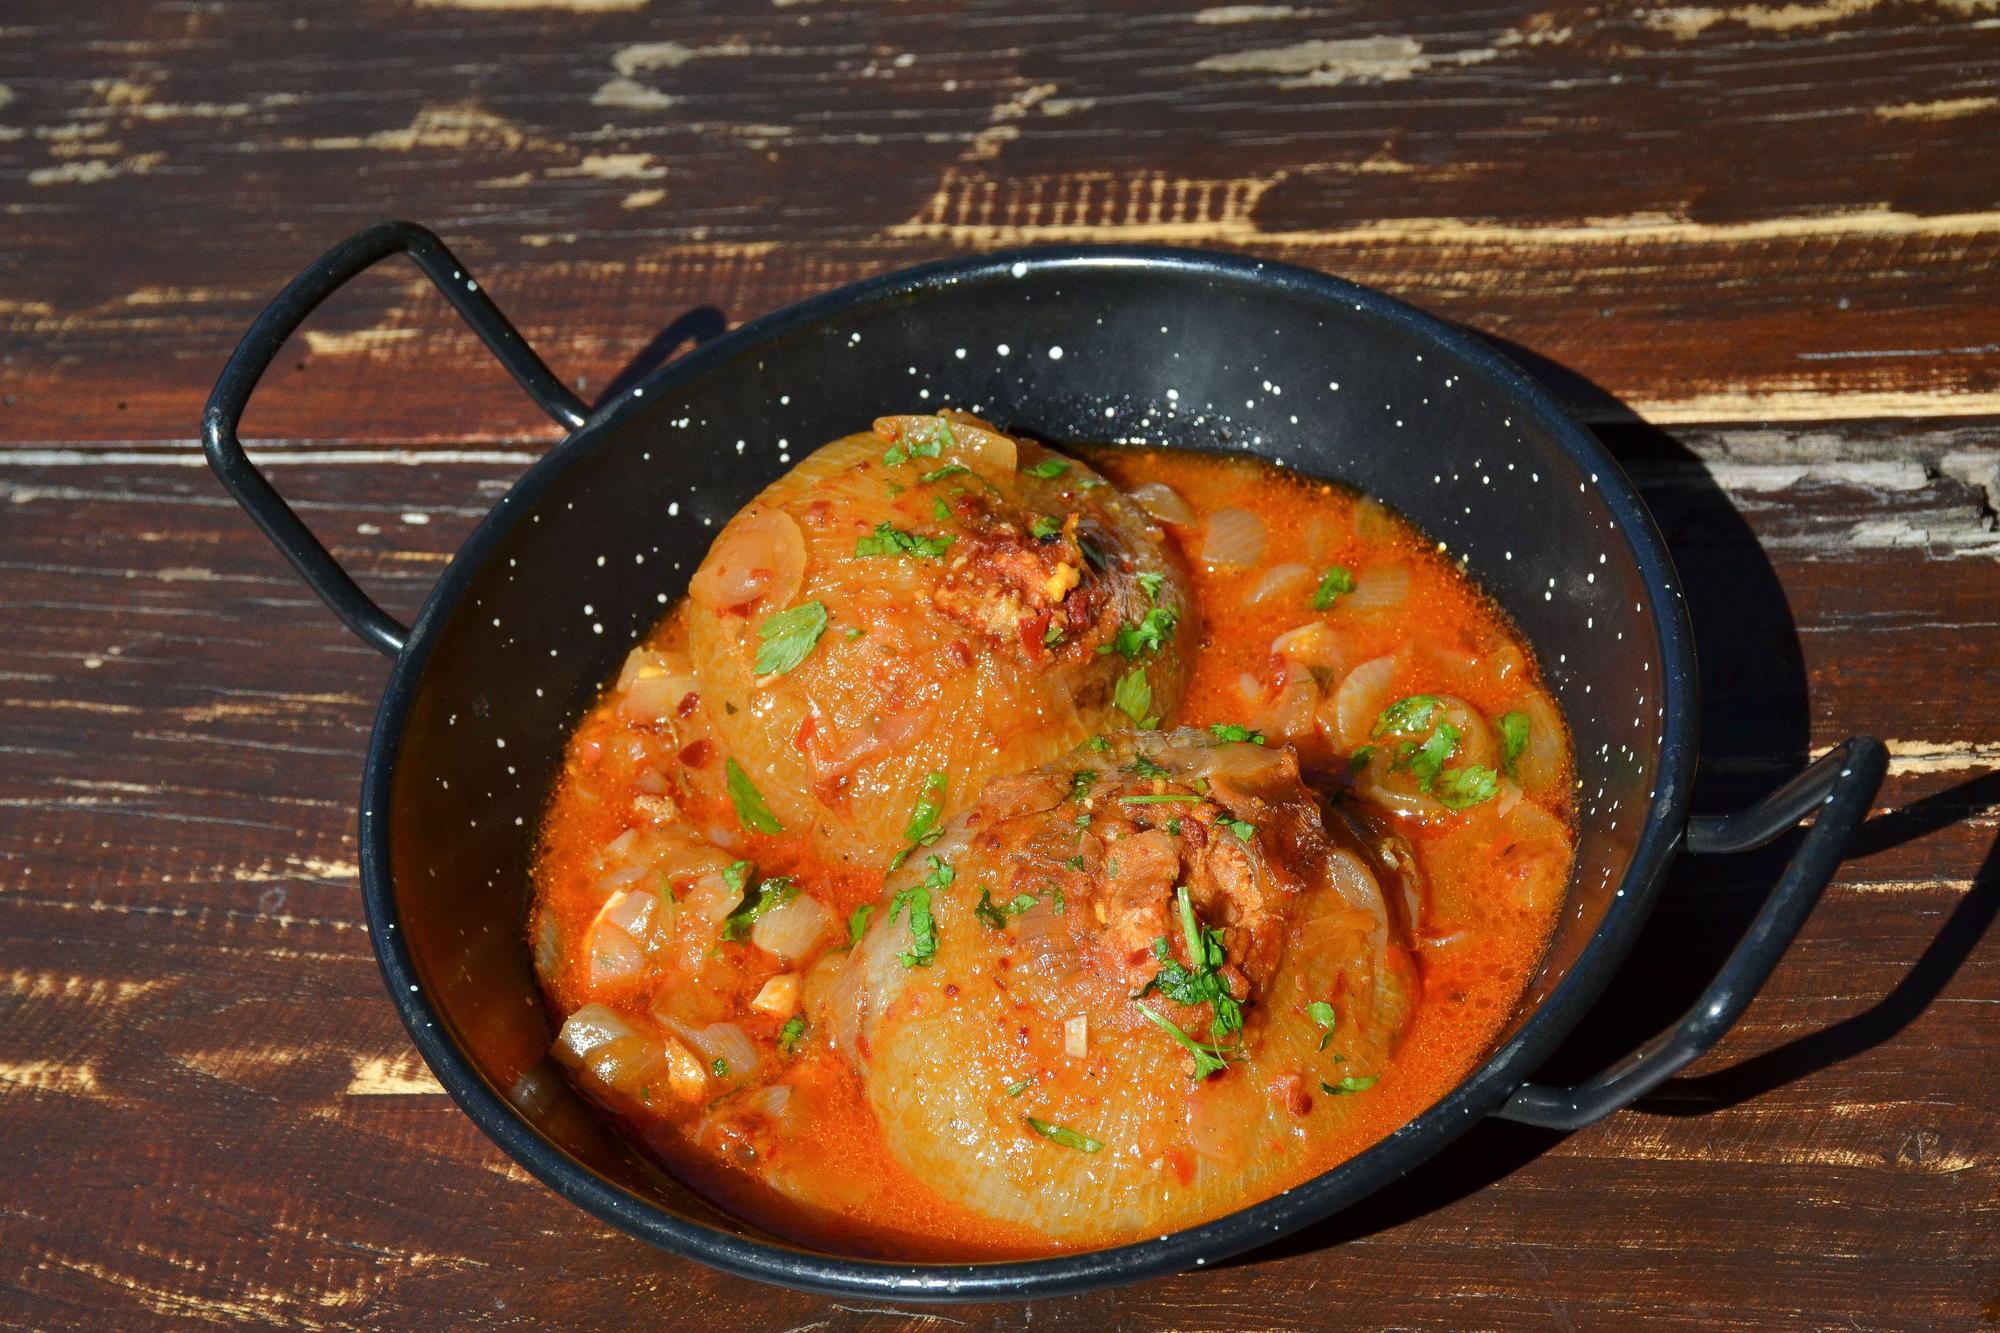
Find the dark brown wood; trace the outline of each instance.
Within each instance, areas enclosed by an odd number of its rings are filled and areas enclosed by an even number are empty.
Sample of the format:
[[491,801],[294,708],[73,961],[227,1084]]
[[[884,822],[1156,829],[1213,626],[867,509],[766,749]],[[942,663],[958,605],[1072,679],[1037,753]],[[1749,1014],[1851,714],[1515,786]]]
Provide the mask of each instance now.
[[[1969,1327],[2000,1318],[2000,949],[1989,926],[2000,911],[2000,353],[1992,310],[2000,282],[2000,14],[1978,4],[1830,3],[1623,8],[1048,5],[465,0],[305,6],[18,0],[0,18],[0,756],[0,1324],[99,1328],[184,1320],[311,1327],[560,1324],[778,1329],[1438,1326]],[[1361,277],[1517,345],[1597,426],[1638,478],[1681,563],[1704,656],[1704,807],[1740,804],[1853,730],[1889,739],[1893,770],[1859,847],[1766,992],[1718,1051],[1637,1109],[1569,1138],[1492,1124],[1354,1213],[1221,1269],[1044,1305],[906,1312],[761,1288],[649,1250],[598,1225],[511,1166],[442,1096],[384,1002],[355,895],[354,794],[384,664],[335,625],[209,478],[191,437],[211,376],[261,302],[327,242],[388,214],[440,228],[556,365],[594,396],[681,311],[711,304],[738,321],[839,282],[925,258],[1033,240],[1158,240],[1232,247]],[[553,435],[409,269],[388,269],[328,305],[248,424],[281,486],[390,611],[410,614],[474,521]],[[1554,1071],[1588,1073],[1667,1022],[1738,936],[1779,864],[1774,853],[1682,865],[1634,960]]]

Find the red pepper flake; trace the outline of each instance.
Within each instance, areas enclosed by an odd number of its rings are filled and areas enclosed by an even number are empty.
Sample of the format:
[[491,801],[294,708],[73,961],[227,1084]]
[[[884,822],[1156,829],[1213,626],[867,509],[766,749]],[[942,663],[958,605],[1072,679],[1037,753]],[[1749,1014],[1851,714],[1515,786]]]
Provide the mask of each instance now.
[[690,716],[699,706],[700,701],[698,692],[690,691],[682,697],[675,709],[676,718],[684,719]]
[[712,756],[713,746],[707,738],[700,738],[692,742],[681,750],[678,757],[685,766],[698,768],[704,766]]

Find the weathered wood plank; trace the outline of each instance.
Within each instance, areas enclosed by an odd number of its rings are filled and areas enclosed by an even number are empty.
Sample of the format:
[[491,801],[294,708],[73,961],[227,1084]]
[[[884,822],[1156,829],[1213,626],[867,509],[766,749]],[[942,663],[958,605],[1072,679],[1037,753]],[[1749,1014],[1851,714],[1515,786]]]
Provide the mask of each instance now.
[[[41,445],[0,454],[0,609],[35,630],[0,641],[0,1111],[8,1126],[0,1234],[0,1311],[34,1326],[167,1320],[329,1326],[695,1319],[724,1328],[896,1327],[914,1317],[737,1284],[601,1229],[505,1162],[428,1079],[383,999],[354,894],[353,793],[383,664],[336,627],[220,493],[188,447]],[[1709,734],[1701,802],[1726,806],[1768,786],[1813,748],[1863,728],[1894,738],[1898,761],[1861,846],[1773,981],[1718,1052],[1634,1111],[1566,1140],[1494,1124],[1357,1212],[1221,1270],[1034,1308],[938,1310],[945,1327],[1319,1328],[1335,1307],[1373,1324],[1769,1326],[1781,1322],[1963,1326],[1997,1293],[1987,1241],[2000,1214],[2000,1147],[1985,1086],[2000,1057],[2000,953],[1988,928],[2000,905],[2000,742],[1991,661],[2000,660],[2000,560],[1982,538],[2000,422],[1955,426],[1609,431],[1675,544],[1702,637]],[[268,452],[285,488],[393,611],[409,613],[475,517],[533,456],[533,444],[410,452],[299,443]],[[1781,859],[1776,853],[1683,865],[1616,991],[1559,1058],[1556,1072],[1586,1073],[1673,1017],[1741,930]],[[1853,536],[1886,515],[1934,540],[1868,545]]]
[[[1208,244],[1312,265],[1375,283],[1569,367],[1566,393],[1599,420],[1632,408],[1655,422],[2000,411],[2000,353],[1987,316],[2000,232],[1986,161],[2000,112],[2000,32],[1973,2],[1616,9],[1578,4],[1407,5],[1395,15],[1277,6],[1051,8],[1002,0],[966,4],[750,5],[363,3],[302,13],[261,5],[21,0],[0,51],[0,204],[5,210],[1,440],[170,438],[190,432],[215,369],[261,303],[326,243],[384,216],[412,216],[444,231],[563,372],[598,390],[678,312],[705,304],[741,321],[825,287],[912,262],[999,244],[1101,240]],[[277,436],[498,440],[536,429],[536,417],[408,270],[366,282],[323,312],[254,424]]]

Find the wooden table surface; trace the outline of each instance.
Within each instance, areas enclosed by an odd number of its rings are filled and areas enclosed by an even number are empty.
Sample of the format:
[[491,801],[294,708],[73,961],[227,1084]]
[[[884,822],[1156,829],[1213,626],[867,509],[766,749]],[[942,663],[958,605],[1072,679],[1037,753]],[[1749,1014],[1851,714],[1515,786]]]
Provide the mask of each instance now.
[[[0,1318],[8,1326],[122,1327],[178,1320],[298,1326],[651,1325],[730,1329],[1452,1326],[1969,1327],[2000,1322],[2000,850],[2000,315],[2000,9],[1990,0],[1829,0],[1715,5],[1325,4],[551,0],[10,0],[0,16]],[[1367,281],[1503,341],[1563,394],[1633,471],[1669,537],[1694,605],[1706,702],[1701,807],[1739,805],[1851,731],[1888,739],[1892,774],[1851,858],[1765,993],[1717,1051],[1638,1108],[1568,1137],[1491,1123],[1355,1212],[1221,1269],[1042,1305],[903,1311],[758,1287],[648,1249],[557,1199],[482,1138],[416,1060],[381,989],[356,892],[355,794],[384,662],[337,628],[211,479],[193,437],[213,375],[262,302],[327,243],[389,215],[440,229],[554,365],[592,399],[674,350],[674,320],[738,322],[857,276],[1008,243],[1139,239],[1241,250]],[[245,424],[278,483],[393,613],[412,614],[468,529],[552,434],[410,267],[391,263],[327,304]],[[1737,938],[1780,865],[1783,849],[1677,870],[1641,947],[1556,1071],[1586,1073],[1665,1025]]]

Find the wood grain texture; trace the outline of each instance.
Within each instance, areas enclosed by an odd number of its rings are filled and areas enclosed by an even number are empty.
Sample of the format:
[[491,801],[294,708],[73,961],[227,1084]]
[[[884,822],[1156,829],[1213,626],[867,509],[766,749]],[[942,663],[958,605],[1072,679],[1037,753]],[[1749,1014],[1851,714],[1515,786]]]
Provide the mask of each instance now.
[[[1503,1327],[1977,1327],[2000,1318],[2000,944],[2000,531],[2000,354],[1991,313],[2000,265],[2000,7],[1974,0],[1685,5],[1040,5],[1021,0],[660,4],[659,0],[359,0],[344,5],[16,0],[0,13],[0,803],[0,1326],[698,1326],[719,1329]],[[684,310],[712,305],[731,323],[900,264],[1017,243],[1118,240],[1216,245],[1360,277],[1504,341],[1593,421],[1639,482],[1680,563],[1703,657],[1703,808],[1741,804],[1853,730],[1890,741],[1892,773],[1856,851],[1767,990],[1716,1052],[1636,1109],[1568,1138],[1493,1123],[1352,1213],[1218,1270],[1043,1305],[906,1311],[759,1288],[652,1251],[592,1221],[513,1167],[442,1095],[384,1002],[355,891],[354,800],[384,664],[337,627],[212,482],[190,438],[212,375],[260,304],[325,244],[391,214],[435,225],[586,397],[605,391]],[[246,423],[280,486],[392,614],[411,615],[461,539],[553,435],[410,268],[388,267],[328,303]],[[1673,1018],[1740,935],[1782,862],[1782,850],[1680,866],[1638,952],[1550,1073],[1588,1074]]]

